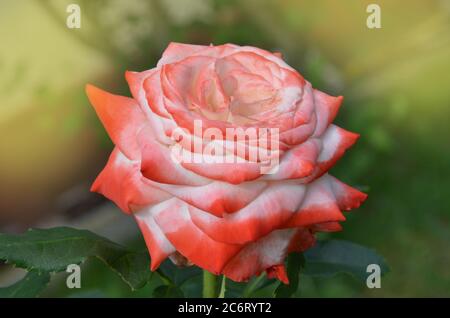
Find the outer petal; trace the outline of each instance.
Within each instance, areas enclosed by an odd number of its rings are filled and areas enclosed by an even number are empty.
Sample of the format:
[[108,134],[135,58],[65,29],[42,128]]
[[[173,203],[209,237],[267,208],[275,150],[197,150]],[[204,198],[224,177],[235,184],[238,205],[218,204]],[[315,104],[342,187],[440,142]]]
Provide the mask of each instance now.
[[338,205],[340,209],[347,211],[352,209],[357,208],[367,199],[367,194],[363,193],[358,190],[347,185],[335,178],[329,175],[332,190],[337,200]]
[[232,214],[224,215],[224,218],[219,218],[203,211],[190,207],[189,211],[193,222],[205,233],[210,237],[216,241],[233,244],[245,244],[256,240],[268,234],[272,231],[282,226],[299,208],[304,196],[305,186],[293,183],[282,182],[273,184],[269,187],[251,203],[239,211]]
[[221,273],[223,267],[242,247],[237,245],[221,243],[213,240],[205,234],[192,223],[187,205],[183,202],[177,199],[171,199],[171,206],[154,216],[156,222],[168,239],[180,254],[181,254],[193,263],[213,273],[217,274]]
[[296,233],[295,234],[291,239],[289,244],[288,251],[289,253],[294,252],[302,252],[308,249],[314,245],[316,241],[315,237],[312,232],[309,228],[305,228],[301,227],[296,229]]
[[173,245],[169,242],[164,234],[154,220],[154,216],[173,202],[170,199],[168,200],[156,205],[150,206],[134,214],[136,220],[142,232],[151,256],[151,270],[156,270],[159,266],[167,257],[176,252],[176,250]]
[[334,97],[327,94],[318,90],[314,90],[314,99],[315,109],[317,117],[317,122],[316,129],[313,136],[320,136],[334,119],[336,116],[341,104],[343,100],[343,96]]
[[287,227],[305,227],[320,223],[344,221],[345,218],[341,211],[357,207],[366,199],[367,195],[356,190],[342,183],[332,176],[326,174],[308,185],[308,189],[301,207],[284,226]]
[[140,171],[140,162],[130,160],[117,149],[116,147],[111,155],[107,164],[103,170],[99,175],[91,187],[91,191],[100,193],[117,204],[122,210],[128,213],[142,208],[146,206],[164,201],[172,196],[167,193],[148,185],[145,180]]
[[117,145],[126,156],[131,159],[139,158],[140,154],[140,150],[137,141],[137,134],[146,124],[146,119],[138,105],[133,99],[108,93],[91,85],[86,85],[86,91],[91,103],[94,107],[99,117],[113,142]]
[[266,269],[267,276],[269,279],[274,278],[275,278],[281,281],[286,284],[289,284],[289,280],[287,274],[284,264],[279,264],[281,265],[274,265]]
[[288,252],[291,239],[296,235],[296,229],[288,229],[286,230],[282,230],[274,231],[265,237],[257,241],[247,245],[235,256],[228,262],[223,270],[224,275],[235,281],[247,281],[251,276],[258,275],[264,270],[269,269],[270,275],[272,275],[273,266],[280,266],[283,262]]
[[359,138],[359,134],[353,133],[345,130],[339,127],[332,124],[328,128],[322,136],[322,142],[323,146],[317,161],[316,171],[314,173],[315,178],[320,176],[324,173],[328,171],[343,155],[347,149],[351,147],[357,140]]

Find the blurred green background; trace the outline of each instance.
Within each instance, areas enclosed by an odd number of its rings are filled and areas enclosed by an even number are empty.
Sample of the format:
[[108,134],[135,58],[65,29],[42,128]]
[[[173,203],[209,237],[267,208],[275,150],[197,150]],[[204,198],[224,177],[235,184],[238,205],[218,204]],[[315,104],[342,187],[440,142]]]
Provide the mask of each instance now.
[[[86,1],[0,0],[0,231],[19,232],[30,226],[52,226],[62,224],[85,227],[119,241],[142,246],[142,239],[136,227],[99,196],[89,193],[89,186],[105,163],[112,146],[83,92],[87,81],[117,94],[130,95],[124,79],[125,70],[141,71],[153,67],[169,41],[203,44],[231,43],[255,46],[283,53],[285,59],[319,90],[346,97],[336,122],[342,127],[361,134],[360,140],[330,172],[343,180],[368,192],[369,198],[362,207],[348,214],[343,232],[332,234],[334,238],[343,238],[374,248],[387,259],[392,271],[383,278],[381,289],[370,289],[343,274],[327,279],[301,278],[299,295],[303,297],[450,296],[450,1],[402,1],[398,0],[346,1],[243,0],[239,1],[177,0],[92,0]],[[92,260],[86,267],[82,289],[75,292],[63,287],[62,278],[55,277],[46,296],[149,296],[160,281],[156,277],[143,289],[134,293],[107,269]],[[368,29],[366,7],[371,2],[381,6],[382,29]],[[81,8],[81,29],[68,29],[66,8],[69,3],[78,3]],[[21,274],[4,265],[0,270],[0,284],[8,284]]]

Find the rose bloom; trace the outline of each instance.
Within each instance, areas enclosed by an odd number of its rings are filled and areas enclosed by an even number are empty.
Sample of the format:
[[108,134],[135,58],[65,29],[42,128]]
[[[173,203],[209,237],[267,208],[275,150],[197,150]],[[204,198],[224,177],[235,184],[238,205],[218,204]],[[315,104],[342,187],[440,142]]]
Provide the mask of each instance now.
[[[331,96],[315,89],[296,71],[282,60],[281,55],[253,47],[232,45],[207,46],[171,43],[155,68],[142,72],[125,72],[133,98],[110,94],[91,85],[87,85],[87,94],[115,146],[107,164],[94,183],[91,189],[114,201],[123,211],[134,216],[142,232],[151,257],[151,269],[155,270],[168,256],[177,266],[194,264],[215,274],[222,274],[235,281],[244,281],[265,271],[269,277],[288,283],[284,262],[288,253],[304,251],[315,244],[314,232],[329,232],[341,230],[339,222],[345,220],[341,211],[358,207],[366,198],[365,194],[339,181],[327,172],[359,136],[331,124],[344,98]],[[212,156],[235,156],[235,161],[193,162],[173,159],[173,149],[177,145],[181,145],[184,151],[196,151],[192,144],[207,144],[202,135],[209,128],[223,133],[222,144],[226,150],[221,154],[212,153]],[[279,131],[277,149],[271,149],[271,144],[262,142],[245,146],[247,152],[243,155],[229,147],[235,141],[226,139],[226,129],[275,128]],[[262,155],[256,161],[249,160],[247,153],[255,147],[274,152],[279,158],[279,164],[264,174]],[[194,121],[203,123],[200,132],[194,128]],[[182,138],[173,138],[173,132],[182,130]],[[267,139],[266,135],[257,135],[258,140]]]

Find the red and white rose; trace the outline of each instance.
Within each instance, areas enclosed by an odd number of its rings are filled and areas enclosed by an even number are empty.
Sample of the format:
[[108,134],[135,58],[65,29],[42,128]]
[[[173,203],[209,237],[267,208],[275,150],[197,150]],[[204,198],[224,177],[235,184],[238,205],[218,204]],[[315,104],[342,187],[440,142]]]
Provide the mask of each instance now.
[[[244,281],[264,271],[270,276],[287,283],[284,261],[288,253],[305,250],[313,245],[315,231],[340,231],[339,221],[346,220],[341,211],[358,207],[367,196],[326,173],[356,140],[358,136],[332,124],[343,98],[331,96],[315,89],[296,71],[284,62],[279,54],[252,47],[232,45],[207,46],[171,43],[154,69],[142,72],[127,72],[126,76],[133,98],[113,95],[88,84],[86,93],[116,147],[107,164],[91,188],[112,200],[124,211],[134,216],[143,234],[151,256],[151,269],[155,269],[168,257],[178,264],[194,264],[215,274],[222,274],[236,281]],[[243,142],[234,137],[255,128],[256,135],[246,135]]]

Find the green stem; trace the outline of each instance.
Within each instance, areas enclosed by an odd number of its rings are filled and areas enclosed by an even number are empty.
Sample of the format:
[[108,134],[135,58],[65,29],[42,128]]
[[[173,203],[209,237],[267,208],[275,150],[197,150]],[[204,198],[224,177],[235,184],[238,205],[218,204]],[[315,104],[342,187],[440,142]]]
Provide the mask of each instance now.
[[226,278],[224,274],[222,277],[222,281],[219,294],[218,297],[219,298],[225,298],[226,286]]
[[253,282],[248,283],[243,293],[243,297],[246,298],[248,298],[254,291],[265,277],[265,273],[261,274],[252,281]]
[[205,270],[203,270],[203,298],[215,298],[216,296],[216,289],[217,277],[209,272]]

